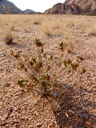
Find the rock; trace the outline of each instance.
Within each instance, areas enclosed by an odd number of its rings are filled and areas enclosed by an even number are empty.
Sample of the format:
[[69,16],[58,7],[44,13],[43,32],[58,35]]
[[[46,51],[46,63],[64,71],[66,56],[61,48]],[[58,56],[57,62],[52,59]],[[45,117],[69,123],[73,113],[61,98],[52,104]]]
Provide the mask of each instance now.
[[38,127],[38,128],[42,126],[42,125],[43,124],[39,123],[35,125]]
[[96,0],[67,0],[63,3],[59,3],[55,5],[51,8],[45,11],[46,14],[73,14],[77,15],[84,14],[89,14],[90,15],[95,14],[96,16]]

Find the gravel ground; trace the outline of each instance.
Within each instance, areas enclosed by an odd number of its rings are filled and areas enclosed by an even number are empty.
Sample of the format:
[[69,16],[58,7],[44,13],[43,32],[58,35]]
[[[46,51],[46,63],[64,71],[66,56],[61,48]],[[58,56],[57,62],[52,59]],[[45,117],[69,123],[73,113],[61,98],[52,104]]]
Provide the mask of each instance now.
[[[80,74],[77,72],[73,73],[68,73],[64,70],[61,68],[58,72],[58,80],[56,81],[60,80],[62,84],[63,92],[62,90],[61,103],[59,107],[60,107],[58,112],[55,112],[52,106],[52,103],[50,102],[45,98],[38,96],[33,96],[32,92],[27,93],[21,88],[17,85],[15,81],[19,77],[27,77],[19,71],[14,68],[14,66],[16,62],[9,54],[9,50],[11,49],[16,51],[18,50],[22,51],[22,53],[30,55],[37,53],[33,43],[34,38],[37,37],[41,39],[42,41],[46,42],[45,47],[45,49],[47,49],[51,52],[56,56],[59,54],[58,47],[59,42],[65,40],[63,36],[56,35],[48,36],[47,36],[41,33],[43,32],[38,31],[38,27],[41,25],[29,24],[27,21],[24,25],[30,27],[27,32],[22,31],[22,30],[18,25],[12,33],[19,37],[15,39],[13,44],[9,45],[6,45],[3,40],[2,31],[4,27],[4,26],[0,28],[0,84],[0,128],[96,128],[96,50],[96,36],[89,36],[84,33],[81,29],[73,27],[70,27],[70,33],[74,34],[75,40],[71,43],[73,43],[73,51],[69,53],[70,52],[65,52],[63,58],[70,58],[75,59],[77,55],[82,55],[85,59],[81,62],[80,66],[85,67],[86,71],[84,74]],[[52,20],[52,14],[49,18],[49,20]],[[90,22],[92,22],[91,17],[88,18],[90,18]]]

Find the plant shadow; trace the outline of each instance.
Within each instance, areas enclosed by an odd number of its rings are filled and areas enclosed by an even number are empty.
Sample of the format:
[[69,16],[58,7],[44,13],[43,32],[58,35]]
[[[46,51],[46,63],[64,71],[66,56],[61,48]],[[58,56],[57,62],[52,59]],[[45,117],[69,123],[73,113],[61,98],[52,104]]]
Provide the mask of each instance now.
[[26,46],[22,44],[17,44],[19,43],[11,42],[13,43],[9,44],[9,46],[14,47],[19,49],[20,48],[25,48]]
[[79,100],[76,92],[71,88],[66,88],[59,90],[61,91],[59,95],[60,95],[59,98],[56,98],[54,103],[53,99],[50,103],[52,108],[56,121],[59,126],[59,128],[94,128],[96,125],[96,117],[89,112],[88,109],[83,106],[82,105],[81,101]]

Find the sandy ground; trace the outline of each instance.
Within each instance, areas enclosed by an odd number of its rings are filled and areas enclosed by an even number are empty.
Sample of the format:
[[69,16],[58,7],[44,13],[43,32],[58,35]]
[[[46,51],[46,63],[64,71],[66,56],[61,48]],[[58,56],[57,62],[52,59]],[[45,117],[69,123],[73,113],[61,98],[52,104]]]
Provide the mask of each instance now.
[[[61,69],[58,76],[59,76],[62,81],[62,85],[67,93],[65,94],[64,95],[64,101],[62,102],[62,106],[59,112],[55,113],[53,112],[50,103],[44,98],[39,97],[41,96],[33,96],[31,92],[27,93],[23,91],[24,90],[14,83],[19,76],[24,76],[24,74],[23,74],[14,68],[15,63],[16,63],[14,59],[9,55],[9,50],[11,49],[16,51],[18,50],[23,51],[21,52],[25,54],[31,55],[35,53],[35,49],[33,43],[34,38],[36,37],[40,38],[43,42],[46,42],[45,47],[46,48],[50,50],[54,55],[58,55],[58,44],[65,39],[62,35],[56,35],[54,34],[51,36],[44,35],[41,29],[39,32],[38,27],[41,25],[37,25],[26,22],[25,26],[29,26],[28,31],[24,32],[20,26],[15,27],[15,29],[12,33],[19,37],[15,39],[13,44],[9,45],[6,45],[3,40],[2,30],[7,28],[3,26],[0,27],[0,128],[56,128],[96,128],[96,50],[96,36],[88,36],[82,29],[74,27],[75,26],[70,27],[70,33],[74,34],[75,40],[72,42],[74,47],[72,52],[70,53],[66,52],[64,53],[64,57],[69,58],[69,57],[73,59],[78,55],[82,55],[85,59],[81,62],[81,66],[85,66],[86,71],[83,75],[76,73],[66,73]],[[89,17],[90,21],[90,22],[94,22],[93,17]],[[52,18],[52,16],[50,16],[48,20],[51,22]],[[94,17],[95,20],[96,18],[96,17]]]

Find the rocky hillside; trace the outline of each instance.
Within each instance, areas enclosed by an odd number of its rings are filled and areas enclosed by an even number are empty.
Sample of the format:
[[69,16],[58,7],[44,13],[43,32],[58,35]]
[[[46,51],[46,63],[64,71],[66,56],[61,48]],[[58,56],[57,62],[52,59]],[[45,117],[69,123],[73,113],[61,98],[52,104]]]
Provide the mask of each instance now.
[[13,3],[6,0],[0,0],[0,12],[1,14],[12,13],[13,14],[22,13],[22,11],[13,4]]
[[51,8],[45,11],[45,13],[54,14],[60,14],[58,13],[63,14],[96,14],[96,0],[66,0],[63,4],[59,3],[55,5]]

